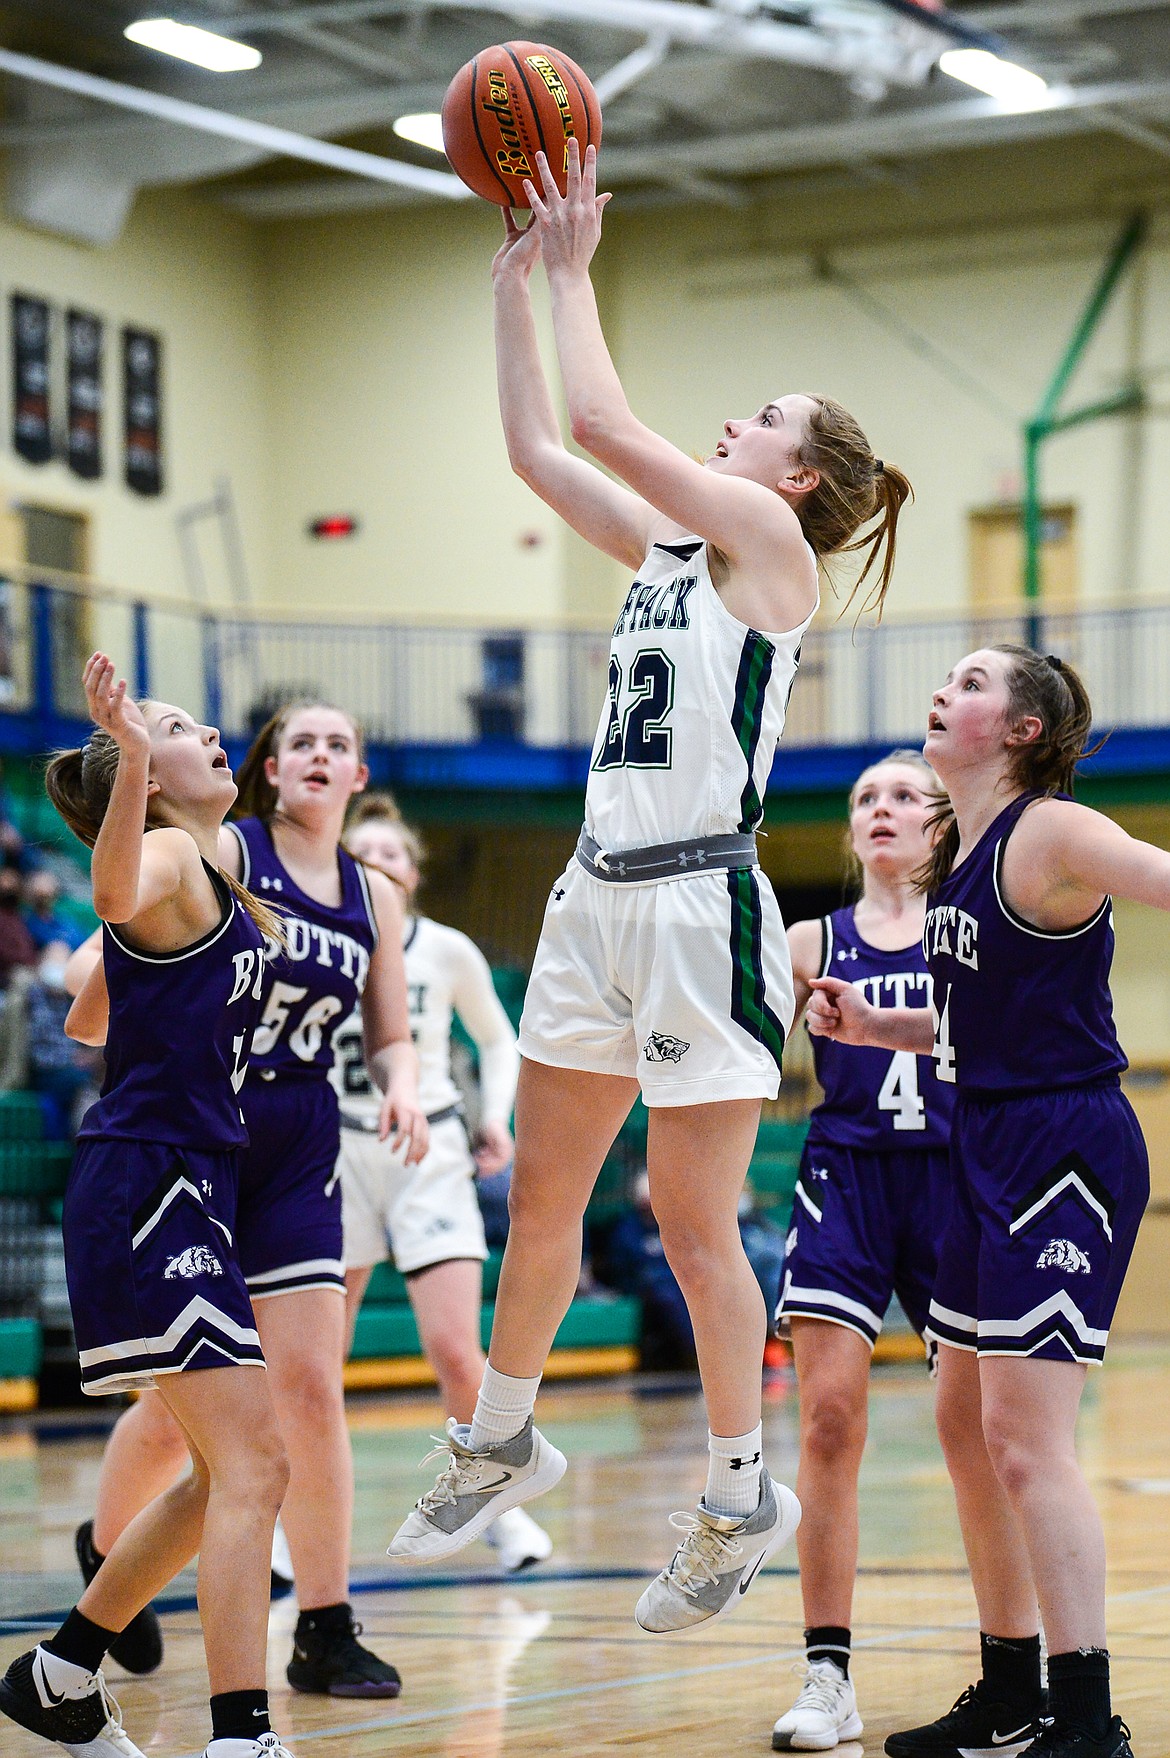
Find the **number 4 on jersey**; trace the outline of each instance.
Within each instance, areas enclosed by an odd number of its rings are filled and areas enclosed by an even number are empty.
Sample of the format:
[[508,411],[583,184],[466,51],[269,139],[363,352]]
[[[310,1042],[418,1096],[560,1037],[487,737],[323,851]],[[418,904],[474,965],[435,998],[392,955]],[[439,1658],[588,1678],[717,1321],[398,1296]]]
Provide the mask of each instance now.
[[890,1064],[878,1095],[878,1107],[882,1112],[894,1112],[893,1128],[897,1131],[920,1131],[926,1128],[925,1102],[919,1093],[917,1055],[910,1051],[897,1051],[892,1054]]

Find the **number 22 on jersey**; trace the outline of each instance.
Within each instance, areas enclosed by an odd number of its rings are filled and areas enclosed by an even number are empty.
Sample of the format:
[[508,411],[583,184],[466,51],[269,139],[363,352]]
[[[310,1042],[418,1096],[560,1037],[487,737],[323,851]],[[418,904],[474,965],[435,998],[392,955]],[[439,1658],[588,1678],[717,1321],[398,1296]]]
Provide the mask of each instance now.
[[615,655],[609,661],[610,712],[604,742],[593,766],[598,771],[621,767],[670,769],[672,760],[673,733],[665,723],[674,702],[675,666],[660,649],[642,649],[631,662],[624,709],[622,702],[623,671]]

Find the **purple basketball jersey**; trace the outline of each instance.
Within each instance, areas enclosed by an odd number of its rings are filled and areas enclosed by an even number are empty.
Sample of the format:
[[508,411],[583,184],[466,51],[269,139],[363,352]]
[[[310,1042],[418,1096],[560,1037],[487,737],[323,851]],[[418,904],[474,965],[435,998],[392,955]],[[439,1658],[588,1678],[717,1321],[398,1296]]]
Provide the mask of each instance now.
[[253,1076],[326,1079],[333,1064],[332,1043],[334,1029],[352,1014],[364,989],[371,955],[378,938],[374,911],[363,869],[342,849],[337,850],[342,897],[339,908],[327,907],[303,893],[278,858],[268,826],[260,819],[248,818],[228,825],[240,842],[243,883],[284,914],[288,949],[269,962],[260,1022],[255,1034],[249,1063]]
[[[814,1064],[825,1098],[811,1113],[808,1142],[873,1152],[945,1149],[949,1141],[953,1094],[936,1080],[930,1057],[901,1051],[842,1045],[821,1037],[812,1037]],[[921,944],[890,952],[868,944],[856,929],[853,905],[823,918],[821,974],[849,981],[876,1007],[924,1007],[930,1004],[931,981]]]
[[130,1138],[202,1150],[238,1147],[248,1142],[238,1100],[265,981],[264,941],[258,929],[233,898],[221,874],[204,864],[223,906],[220,924],[184,951],[157,955],[132,948],[115,927],[103,925],[103,957],[109,1000],[106,1075],[99,1100],[87,1112],[79,1132],[82,1137]]
[[968,1093],[1022,1094],[1085,1086],[1115,1079],[1128,1064],[1116,1036],[1108,978],[1114,949],[1112,906],[1108,897],[1090,920],[1070,931],[1045,931],[1015,916],[1003,895],[1001,875],[1006,842],[1025,809],[1039,794],[1025,791],[999,814],[967,857],[929,898],[923,945],[932,977],[936,1020],[935,1063],[938,1078]]

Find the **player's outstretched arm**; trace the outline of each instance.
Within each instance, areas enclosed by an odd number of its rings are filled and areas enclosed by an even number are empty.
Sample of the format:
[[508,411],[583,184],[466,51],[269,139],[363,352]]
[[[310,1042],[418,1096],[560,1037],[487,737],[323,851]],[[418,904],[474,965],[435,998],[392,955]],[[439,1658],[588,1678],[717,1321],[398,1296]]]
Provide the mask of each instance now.
[[800,621],[812,607],[807,551],[797,515],[779,494],[757,482],[708,470],[637,419],[630,409],[604,339],[588,268],[600,237],[602,209],[609,197],[596,195],[596,154],[589,146],[583,166],[571,141],[566,195],[561,198],[543,155],[537,156],[542,189],[526,184],[551,290],[556,343],[574,440],[661,514],[712,543],[733,564],[772,579],[792,577],[791,603],[776,610]]
[[515,1148],[509,1125],[515,1100],[520,1062],[515,1031],[496,993],[488,962],[478,947],[464,934],[452,938],[453,1005],[477,1049],[480,1074],[481,1118],[473,1150],[478,1170],[486,1177],[504,1170],[511,1163]]
[[366,874],[378,929],[378,943],[374,949],[361,1002],[365,1059],[370,1075],[383,1094],[378,1136],[396,1147],[404,1141],[408,1144],[406,1159],[410,1164],[423,1160],[429,1144],[429,1125],[418,1101],[418,1059],[411,1035],[402,947],[403,905],[399,888],[383,874],[367,868]]
[[539,255],[539,233],[533,226],[518,228],[510,210],[504,210],[505,242],[493,261],[495,336],[499,404],[511,468],[581,536],[632,569],[639,565],[649,546],[649,529],[655,513],[645,502],[565,447],[540,356],[530,297],[530,275]]
[[94,910],[103,921],[125,925],[149,915],[177,895],[189,867],[199,868],[198,852],[189,833],[171,827],[157,831],[146,847],[144,837],[149,789],[150,736],[140,709],[127,695],[126,680],[117,680],[114,665],[104,653],[96,652],[86,664],[82,677],[91,718],[113,738],[119,749],[119,761],[106,812],[94,845],[91,872]]
[[819,976],[822,954],[823,926],[820,919],[810,919],[793,923],[788,929],[787,936],[792,967],[795,999],[795,1010],[789,1036],[797,1024],[812,995],[811,983]]
[[1170,911],[1170,853],[1129,835],[1123,828],[1098,811],[1067,800],[1041,800],[1025,812],[1006,847],[1003,875],[1008,904],[1038,926],[1052,931],[1080,925],[1099,907],[1108,893]]
[[807,1017],[810,1032],[845,1044],[911,1051],[921,1055],[929,1055],[933,1049],[934,1027],[932,1012],[924,1008],[877,1008],[872,1006],[853,985],[840,979],[829,977],[817,977],[811,980]]

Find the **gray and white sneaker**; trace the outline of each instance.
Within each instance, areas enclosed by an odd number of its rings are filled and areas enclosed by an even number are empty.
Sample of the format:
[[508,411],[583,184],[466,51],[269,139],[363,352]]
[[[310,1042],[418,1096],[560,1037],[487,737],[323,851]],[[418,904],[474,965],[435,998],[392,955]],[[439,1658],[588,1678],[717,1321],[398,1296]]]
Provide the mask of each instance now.
[[466,1444],[470,1426],[447,1420],[447,1442],[439,1442],[423,1463],[447,1451],[449,1459],[432,1489],[422,1496],[395,1536],[386,1554],[406,1561],[421,1562],[446,1558],[479,1537],[502,1513],[545,1492],[558,1482],[568,1466],[564,1456],[537,1431],[530,1416],[519,1433],[507,1441],[476,1452]]
[[725,1613],[741,1599],[769,1555],[790,1541],[799,1526],[801,1510],[797,1496],[783,1485],[773,1484],[766,1470],[761,1471],[760,1500],[755,1513],[741,1519],[714,1515],[700,1503],[696,1514],[672,1513],[671,1525],[687,1533],[669,1565],[649,1585],[636,1604],[635,1619],[641,1628],[652,1633],[679,1633]]
[[831,1659],[808,1662],[804,1685],[793,1707],[775,1723],[772,1738],[773,1751],[828,1751],[840,1741],[858,1739],[863,1731],[863,1724],[857,1709],[855,1690],[851,1681]]

